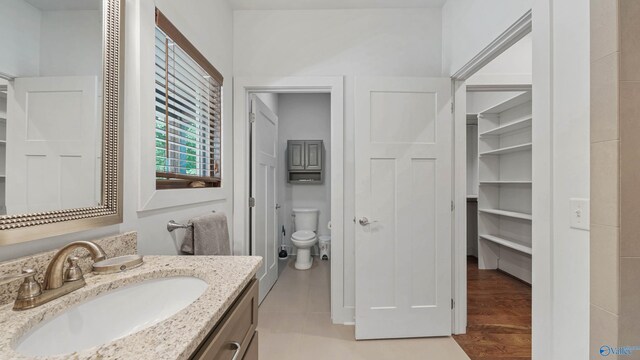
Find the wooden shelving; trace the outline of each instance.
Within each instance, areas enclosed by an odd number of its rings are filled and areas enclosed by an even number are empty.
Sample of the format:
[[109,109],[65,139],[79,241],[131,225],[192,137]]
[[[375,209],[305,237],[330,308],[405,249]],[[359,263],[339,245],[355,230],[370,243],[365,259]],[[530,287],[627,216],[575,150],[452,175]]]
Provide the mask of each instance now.
[[511,153],[515,152],[531,150],[532,148],[532,143],[527,143],[525,144],[505,147],[494,150],[486,151],[479,154],[480,156],[497,155],[502,155]]
[[500,269],[530,283],[531,279],[530,268],[526,270],[531,262],[532,248],[531,228],[534,220],[531,212],[532,194],[532,164],[531,151],[533,147],[532,134],[533,119],[531,105],[531,91],[516,94],[488,108],[478,114],[478,167],[479,180],[478,213],[478,256],[480,269]]
[[491,130],[486,131],[480,134],[480,137],[489,136],[496,136],[510,133],[516,131],[524,129],[531,128],[532,124],[532,116],[530,115],[523,118],[514,121],[505,125],[500,126],[495,128]]
[[479,181],[480,185],[503,185],[501,184],[508,185],[531,185],[533,181],[521,180],[494,180],[492,181]]
[[491,209],[481,208],[477,210],[482,213],[492,214],[507,217],[526,220],[532,220],[532,215],[530,214],[519,212],[503,210],[495,209]]
[[480,112],[479,115],[488,114],[499,114],[504,112],[515,107],[526,103],[531,101],[532,97],[531,92],[527,91],[514,96],[504,101],[490,107],[485,110]]
[[531,246],[523,243],[497,236],[483,234],[478,236],[482,239],[487,240],[514,250],[530,255],[532,254],[532,250]]

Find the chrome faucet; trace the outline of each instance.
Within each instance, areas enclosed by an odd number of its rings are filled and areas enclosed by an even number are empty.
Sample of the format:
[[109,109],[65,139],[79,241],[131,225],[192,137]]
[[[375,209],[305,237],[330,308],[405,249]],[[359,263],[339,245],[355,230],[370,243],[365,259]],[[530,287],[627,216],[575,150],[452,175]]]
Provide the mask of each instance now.
[[[36,274],[35,270],[29,269],[23,270],[22,274],[9,276],[0,277],[0,284],[8,283],[24,277],[24,281],[19,288],[17,297],[14,304],[13,310],[24,310],[36,307],[81,288],[86,284],[81,270],[77,263],[79,259],[70,255],[76,248],[80,247],[88,250],[94,262],[101,261],[107,258],[103,249],[98,245],[92,242],[86,241],[78,241],[69,244],[58,251],[50,262],[45,274],[42,286],[35,279]],[[66,272],[64,266],[65,262],[69,263]]]

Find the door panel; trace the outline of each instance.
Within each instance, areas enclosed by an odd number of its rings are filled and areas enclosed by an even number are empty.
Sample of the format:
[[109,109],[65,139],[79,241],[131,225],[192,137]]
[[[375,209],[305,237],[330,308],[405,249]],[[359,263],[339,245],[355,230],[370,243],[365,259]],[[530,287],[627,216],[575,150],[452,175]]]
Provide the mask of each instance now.
[[289,155],[288,162],[288,166],[290,170],[304,170],[305,166],[305,150],[304,141],[288,141],[288,157]]
[[446,336],[451,334],[451,146],[450,79],[406,78],[372,78],[356,80],[356,215],[360,223],[356,230],[356,339]]
[[263,300],[277,279],[278,273],[277,242],[278,235],[276,206],[277,192],[277,158],[278,120],[276,115],[261,101],[256,96],[252,100],[252,111],[255,115],[255,121],[252,126],[252,195],[255,199],[255,205],[252,209],[252,255],[263,256],[263,265],[257,272],[256,276],[259,281],[259,302]]
[[305,170],[322,170],[322,158],[323,154],[322,143],[321,141],[306,141],[305,144],[306,159]]
[[7,130],[6,201],[8,213],[28,213],[95,206],[101,202],[101,191],[100,138],[101,125],[98,113],[99,99],[97,91],[97,78],[91,76],[75,77],[54,77],[16,78],[9,87],[8,96]]

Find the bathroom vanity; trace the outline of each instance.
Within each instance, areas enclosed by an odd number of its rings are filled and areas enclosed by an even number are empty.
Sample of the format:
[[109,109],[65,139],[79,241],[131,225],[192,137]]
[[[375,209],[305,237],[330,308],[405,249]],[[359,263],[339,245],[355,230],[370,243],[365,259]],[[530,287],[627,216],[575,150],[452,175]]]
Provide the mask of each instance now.
[[[86,286],[32,309],[20,311],[12,310],[13,303],[7,301],[9,292],[15,297],[15,287],[0,288],[0,294],[5,301],[0,306],[0,359],[64,359],[72,357],[76,359],[217,359],[258,359],[258,335],[256,331],[258,320],[258,283],[254,276],[263,259],[257,257],[229,256],[147,256],[142,266],[119,273],[95,275],[85,271]],[[29,264],[39,274],[52,254],[45,253],[0,264],[0,272],[6,273]],[[105,247],[106,255],[113,256],[112,248]],[[65,317],[72,317],[74,321],[58,321]],[[81,261],[81,268],[87,266]]]

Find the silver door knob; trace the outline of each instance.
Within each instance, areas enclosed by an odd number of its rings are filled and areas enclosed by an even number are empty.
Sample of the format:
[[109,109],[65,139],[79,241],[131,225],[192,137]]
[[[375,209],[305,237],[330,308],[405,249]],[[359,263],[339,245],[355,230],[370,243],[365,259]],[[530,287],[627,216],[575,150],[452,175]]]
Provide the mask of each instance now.
[[282,207],[278,204],[276,204],[275,207],[276,210],[281,208]]
[[366,226],[376,222],[378,221],[370,221],[367,217],[363,217],[358,220],[360,221],[358,221],[361,226]]

